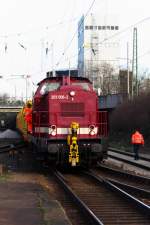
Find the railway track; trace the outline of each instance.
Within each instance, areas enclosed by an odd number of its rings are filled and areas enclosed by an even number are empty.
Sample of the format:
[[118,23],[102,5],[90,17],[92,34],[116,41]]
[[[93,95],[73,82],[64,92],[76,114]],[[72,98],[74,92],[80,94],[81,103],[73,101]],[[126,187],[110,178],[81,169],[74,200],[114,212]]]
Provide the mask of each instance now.
[[150,184],[150,179],[145,177],[137,176],[127,173],[114,170],[107,168],[100,167],[99,169],[94,169],[93,172],[95,174],[102,179],[105,179],[117,186],[117,187],[122,189],[128,193],[135,197],[144,203],[150,206],[150,192],[149,188]]
[[[21,142],[9,142],[2,145],[1,143],[0,148],[0,162],[1,172],[0,170],[1,176],[3,172],[10,170],[16,171],[23,170],[27,167],[26,165],[28,165],[28,169],[30,170],[30,168],[34,166],[33,154],[32,152],[24,142],[20,141]],[[32,165],[31,163],[32,161]]]
[[137,188],[142,189],[149,192],[150,190],[150,178],[142,176],[140,176],[123,171],[115,169],[113,169],[109,167],[102,165],[100,165],[100,166],[93,170],[93,172],[100,176],[104,179],[106,179],[112,182],[116,182],[132,186]]
[[60,174],[59,172],[55,172],[55,175],[65,190],[72,198],[88,219],[86,223],[91,224],[121,225],[123,224],[128,225],[132,224],[141,225],[150,224],[150,207],[124,191],[119,188],[115,185],[108,181],[99,178],[95,176],[91,173],[85,174]]
[[144,169],[148,171],[150,170],[149,161],[150,163],[150,156],[148,155],[145,156],[141,155],[140,156],[140,160],[133,160],[133,155],[132,153],[128,153],[121,151],[118,150],[113,148],[109,148],[109,151],[107,153],[108,158],[110,158],[115,159],[115,160],[124,162],[130,165],[133,165],[140,168]]
[[[110,147],[107,149],[111,152],[115,152],[123,155],[129,156],[133,158],[134,154],[130,152],[121,151],[121,150],[111,147]],[[142,160],[150,162],[150,155],[141,154],[140,152],[139,157],[140,155],[140,159],[142,159]]]
[[11,151],[17,151],[18,152],[22,150],[22,148],[26,146],[23,142],[19,142],[21,143],[15,143],[3,145],[0,146],[0,154],[7,153],[9,153]]

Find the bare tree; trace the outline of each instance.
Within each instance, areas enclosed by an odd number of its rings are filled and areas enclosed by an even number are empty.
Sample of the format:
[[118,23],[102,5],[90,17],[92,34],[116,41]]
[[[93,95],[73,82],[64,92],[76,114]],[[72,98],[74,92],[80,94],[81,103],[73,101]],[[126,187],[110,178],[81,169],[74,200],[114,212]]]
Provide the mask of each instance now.
[[7,93],[3,93],[5,94],[1,94],[0,97],[0,105],[7,105],[7,104],[9,97]]
[[18,99],[14,100],[10,98],[10,96],[6,93],[2,94],[0,96],[0,105],[3,106],[9,106],[7,105],[12,106],[17,106],[24,105],[24,102],[23,101]]
[[[101,85],[102,94],[105,95],[109,94],[113,94],[118,93],[119,85],[118,74],[117,76],[116,71],[114,67],[114,66],[106,62],[104,63],[99,65],[99,74],[97,82],[97,87],[99,84],[99,86]],[[101,81],[101,84],[98,82]]]

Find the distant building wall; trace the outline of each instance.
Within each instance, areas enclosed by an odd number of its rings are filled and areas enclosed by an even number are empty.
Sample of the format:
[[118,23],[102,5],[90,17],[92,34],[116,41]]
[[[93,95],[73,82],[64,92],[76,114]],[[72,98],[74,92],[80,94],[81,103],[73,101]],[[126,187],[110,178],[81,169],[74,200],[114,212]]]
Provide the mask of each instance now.
[[115,34],[119,31],[118,20],[116,16],[110,15],[107,16],[107,19],[99,14],[90,14],[90,15],[86,17],[86,19],[82,16],[78,24],[78,62],[79,76],[84,76],[88,77],[91,81],[95,81],[100,74],[99,71],[99,67],[104,63],[109,63],[115,67],[113,68],[116,68],[119,74],[119,70],[118,68],[119,62],[118,58],[120,53],[120,44],[118,40],[109,39],[109,37]]
[[78,68],[79,76],[84,76],[84,62],[83,64],[84,60],[84,16],[82,16],[78,24]]

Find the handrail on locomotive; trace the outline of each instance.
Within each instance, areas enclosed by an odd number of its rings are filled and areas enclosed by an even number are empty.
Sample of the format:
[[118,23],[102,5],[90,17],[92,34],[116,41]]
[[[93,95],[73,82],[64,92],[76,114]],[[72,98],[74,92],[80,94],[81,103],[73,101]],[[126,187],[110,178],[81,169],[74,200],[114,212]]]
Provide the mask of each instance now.
[[[89,136],[93,136],[90,134],[90,130],[93,131],[97,128],[97,135],[99,135],[101,137],[107,137],[108,135],[108,129],[107,116],[108,116],[106,111],[98,111],[96,112],[96,116],[97,118],[95,123],[92,119],[93,111],[90,112],[85,115],[89,118],[87,118],[87,124],[85,125],[82,123],[82,119],[76,118],[76,120],[75,122],[80,124],[80,125],[77,132],[79,136],[81,134],[80,129],[81,131],[81,127],[87,127],[87,125],[88,123],[89,129]],[[59,127],[57,126],[59,123],[58,117],[59,119],[61,116],[61,112],[49,113],[51,112],[46,111],[42,111],[34,112],[33,110],[33,114],[36,114],[36,120],[33,125],[39,127],[39,129],[37,129],[39,132],[38,136],[40,136],[40,128],[42,126],[48,126],[47,122],[41,121],[41,117],[46,118],[53,115],[54,121],[54,123],[53,124],[49,124],[49,128],[50,126],[52,128],[54,125],[55,123],[55,128]],[[64,128],[62,127],[66,128],[66,124],[63,124],[63,120],[61,120],[61,127]],[[74,121],[71,121],[71,123],[69,123],[67,128],[69,133],[70,124]],[[57,134],[57,129],[56,130],[56,136]],[[67,112],[68,114],[68,111]],[[34,130],[34,127],[33,128]]]

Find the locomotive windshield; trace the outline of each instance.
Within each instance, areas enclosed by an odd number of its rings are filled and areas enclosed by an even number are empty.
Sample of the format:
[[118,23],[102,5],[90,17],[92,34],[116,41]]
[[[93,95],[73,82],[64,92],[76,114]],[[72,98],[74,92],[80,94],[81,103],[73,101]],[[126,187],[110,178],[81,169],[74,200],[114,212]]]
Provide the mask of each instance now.
[[72,85],[77,85],[82,87],[83,89],[84,90],[89,91],[90,89],[88,83],[74,82],[73,81]]
[[40,93],[42,95],[43,95],[51,91],[57,90],[60,86],[60,83],[56,82],[48,83],[49,82],[45,83],[41,86]]

